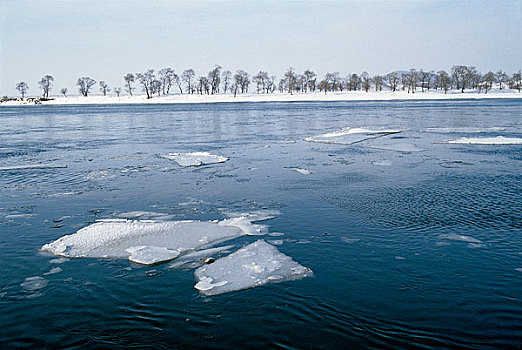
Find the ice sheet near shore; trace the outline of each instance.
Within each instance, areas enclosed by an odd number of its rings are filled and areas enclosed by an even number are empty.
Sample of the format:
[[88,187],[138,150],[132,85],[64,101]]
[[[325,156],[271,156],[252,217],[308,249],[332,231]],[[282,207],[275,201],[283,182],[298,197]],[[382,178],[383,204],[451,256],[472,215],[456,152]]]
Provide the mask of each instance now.
[[252,223],[271,217],[271,213],[265,218],[259,212],[252,218],[246,215],[217,221],[196,221],[192,220],[182,221],[123,220],[119,219],[100,221],[85,227],[73,234],[64,236],[51,243],[43,245],[41,250],[63,257],[126,258],[141,264],[154,264],[164,261],[168,261],[185,252],[208,247],[218,243],[236,238],[243,235],[262,235],[268,233],[267,226]]
[[316,142],[321,143],[334,144],[349,145],[367,140],[376,138],[392,134],[401,132],[401,130],[391,129],[378,129],[356,128],[344,128],[338,131],[327,133],[311,137],[305,138],[305,141],[310,142]]
[[500,136],[495,137],[486,137],[468,138],[464,137],[454,140],[447,141],[452,144],[466,144],[489,145],[517,145],[522,144],[522,138],[512,138]]
[[198,166],[219,163],[223,163],[229,159],[222,156],[214,155],[208,152],[193,152],[189,153],[170,153],[167,155],[161,157],[175,161],[179,165],[183,167]]
[[301,265],[294,261],[288,256],[280,252],[273,246],[262,240],[258,240],[225,257],[219,259],[212,264],[200,267],[195,272],[195,277],[199,280],[194,287],[205,295],[214,295],[261,286],[268,283],[296,280],[313,275],[312,270]]

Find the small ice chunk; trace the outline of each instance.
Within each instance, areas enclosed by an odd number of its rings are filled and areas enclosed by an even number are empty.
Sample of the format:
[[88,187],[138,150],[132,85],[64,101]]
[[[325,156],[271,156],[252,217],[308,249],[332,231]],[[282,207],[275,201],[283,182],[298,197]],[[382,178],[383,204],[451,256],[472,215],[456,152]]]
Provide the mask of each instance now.
[[260,286],[272,282],[279,282],[299,279],[313,275],[312,270],[302,266],[293,260],[288,256],[278,251],[274,246],[269,244],[262,240],[258,240],[223,258],[216,260],[213,264],[200,267],[195,272],[195,276],[199,281],[194,287],[206,295],[215,295]]
[[437,237],[440,239],[459,241],[470,243],[474,243],[478,244],[483,243],[483,242],[470,236],[454,234],[455,233],[451,233],[449,234],[441,234]]
[[269,243],[273,245],[279,246],[283,244],[284,242],[284,240],[280,239],[278,240],[268,240],[268,244]]
[[58,267],[55,267],[53,268],[49,271],[43,274],[46,275],[44,276],[49,275],[56,274],[62,272],[62,268]]
[[52,264],[61,264],[70,260],[67,258],[65,258],[61,257],[63,258],[58,258],[50,260],[49,262]]
[[214,155],[208,152],[193,152],[189,153],[170,153],[167,155],[161,157],[175,161],[179,165],[183,167],[198,166],[219,163],[223,163],[229,159],[222,156]]
[[0,167],[0,171],[8,171],[23,170],[44,169],[54,169],[67,168],[67,165],[51,164],[30,164],[26,165],[20,165],[12,166]]
[[176,250],[171,250],[165,247],[145,246],[140,246],[136,247],[131,247],[125,250],[130,254],[128,258],[129,261],[140,264],[145,265],[151,265],[172,260],[179,256],[180,253]]
[[473,249],[486,247],[486,245],[485,244],[477,243],[470,243],[468,244],[468,248],[469,248]]
[[356,238],[341,237],[340,239],[344,242],[348,244],[352,244],[356,243],[360,241],[360,239]]
[[380,150],[391,151],[405,153],[422,152],[427,150],[423,148],[421,148],[413,144],[401,143],[389,143],[391,144],[387,144],[368,146],[368,148]]
[[38,276],[32,276],[34,277],[29,277],[24,280],[20,285],[25,289],[29,291],[34,291],[45,288],[48,284],[48,281],[43,278],[44,277]]
[[522,267],[520,268],[515,268],[516,271],[521,272],[522,272]]
[[314,173],[310,170],[302,168],[291,168],[295,171],[301,174],[306,175],[307,175]]
[[314,142],[334,144],[349,145],[367,140],[376,138],[392,134],[401,132],[401,130],[391,129],[379,129],[357,128],[344,128],[340,130],[311,137],[305,138],[305,141],[310,142]]
[[395,256],[395,260],[406,260],[406,258],[401,256]]
[[486,137],[468,138],[464,137],[454,140],[447,141],[452,144],[466,144],[489,145],[517,145],[522,144],[522,138],[512,138],[501,136],[495,137]]

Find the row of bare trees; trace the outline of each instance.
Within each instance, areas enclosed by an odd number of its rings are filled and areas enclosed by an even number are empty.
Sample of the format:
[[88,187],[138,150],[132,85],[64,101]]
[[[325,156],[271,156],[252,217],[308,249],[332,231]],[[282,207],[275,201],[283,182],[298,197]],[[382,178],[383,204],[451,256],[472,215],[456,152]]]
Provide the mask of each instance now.
[[[264,70],[252,76],[243,70],[237,70],[234,74],[228,70],[223,70],[221,65],[217,65],[206,74],[197,76],[193,68],[185,69],[179,76],[173,68],[163,68],[156,73],[152,68],[140,73],[129,73],[124,76],[124,89],[129,95],[133,96],[137,83],[149,99],[154,96],[169,95],[175,86],[181,94],[205,94],[230,93],[234,95],[248,93],[252,83],[257,93],[270,94],[277,90],[281,93],[305,93],[318,91],[326,93],[340,91],[381,91],[385,89],[396,91],[400,89],[412,93],[419,91],[439,90],[445,92],[454,89],[463,92],[470,89],[486,93],[496,87],[501,90],[506,88],[522,90],[522,76],[520,70],[510,76],[502,70],[481,74],[474,66],[457,65],[452,67],[451,72],[416,69],[394,72],[384,75],[370,76],[367,72],[355,73],[342,77],[339,72],[327,72],[322,80],[318,80],[316,73],[308,69],[299,75],[294,68],[289,68],[278,82],[275,75],[270,75]],[[78,89],[82,96],[88,96],[97,81],[89,77],[82,77],[77,80]],[[54,80],[54,76],[46,75],[37,83],[43,92],[42,99],[48,99]],[[23,100],[30,86],[22,81],[15,85]],[[111,90],[106,81],[99,81],[99,89],[105,97]],[[122,91],[122,87],[115,87],[112,91],[119,97]],[[67,96],[67,88],[61,88],[60,93]]]

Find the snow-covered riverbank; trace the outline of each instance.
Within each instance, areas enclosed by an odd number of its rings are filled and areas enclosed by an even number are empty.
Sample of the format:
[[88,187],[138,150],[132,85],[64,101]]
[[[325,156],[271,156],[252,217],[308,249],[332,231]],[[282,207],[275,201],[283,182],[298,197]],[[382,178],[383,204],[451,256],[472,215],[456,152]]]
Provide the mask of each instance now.
[[[464,92],[456,91],[450,91],[446,94],[439,91],[430,91],[411,93],[403,91],[385,91],[377,92],[373,91],[367,92],[362,91],[330,92],[326,94],[320,92],[312,93],[296,93],[292,94],[284,93],[261,94],[253,93],[234,96],[229,94],[202,95],[196,94],[177,94],[162,96],[156,96],[148,100],[145,95],[125,96],[99,96],[95,95],[86,97],[81,96],[57,97],[48,101],[42,101],[41,104],[49,105],[86,104],[125,104],[148,103],[216,103],[239,102],[296,102],[319,101],[376,101],[399,100],[426,100],[467,99],[522,98],[522,94],[515,90],[500,90],[490,91],[486,94],[475,91]],[[35,105],[32,101],[17,101],[0,102],[0,106]]]

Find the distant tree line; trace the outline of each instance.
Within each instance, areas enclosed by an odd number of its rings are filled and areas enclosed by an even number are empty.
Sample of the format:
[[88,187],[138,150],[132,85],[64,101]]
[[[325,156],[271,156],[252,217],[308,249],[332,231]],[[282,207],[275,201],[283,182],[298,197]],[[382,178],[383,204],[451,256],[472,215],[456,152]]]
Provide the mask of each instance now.
[[[495,73],[490,71],[484,74],[480,73],[474,66],[454,65],[450,72],[432,70],[428,71],[413,69],[406,71],[397,71],[384,75],[371,76],[366,72],[349,74],[343,77],[339,72],[327,72],[322,80],[314,72],[308,69],[299,75],[291,66],[279,80],[265,71],[260,71],[253,76],[243,70],[237,70],[234,74],[228,70],[224,70],[220,65],[216,66],[206,74],[198,75],[191,67],[178,75],[173,68],[163,68],[156,73],[152,68],[140,73],[127,73],[123,78],[125,91],[132,96],[138,85],[148,98],[155,96],[169,95],[176,87],[180,94],[204,94],[211,95],[220,93],[237,95],[248,93],[253,85],[257,94],[270,94],[276,91],[290,94],[316,92],[368,91],[372,90],[379,91],[388,90],[393,92],[400,90],[412,93],[436,90],[446,93],[450,90],[458,90],[462,92],[469,90],[486,93],[495,88],[502,90],[506,88],[522,91],[522,75],[520,70],[510,75],[501,70]],[[82,77],[77,80],[78,90],[82,96],[88,96],[97,82],[89,77]],[[37,83],[42,91],[42,99],[48,99],[54,80],[54,76],[46,75]],[[28,84],[22,81],[15,85],[23,100],[29,89]],[[101,81],[98,84],[103,97],[112,90],[105,81]],[[119,97],[122,91],[122,87],[115,87],[112,91]],[[67,97],[68,88],[61,88],[60,93]]]

